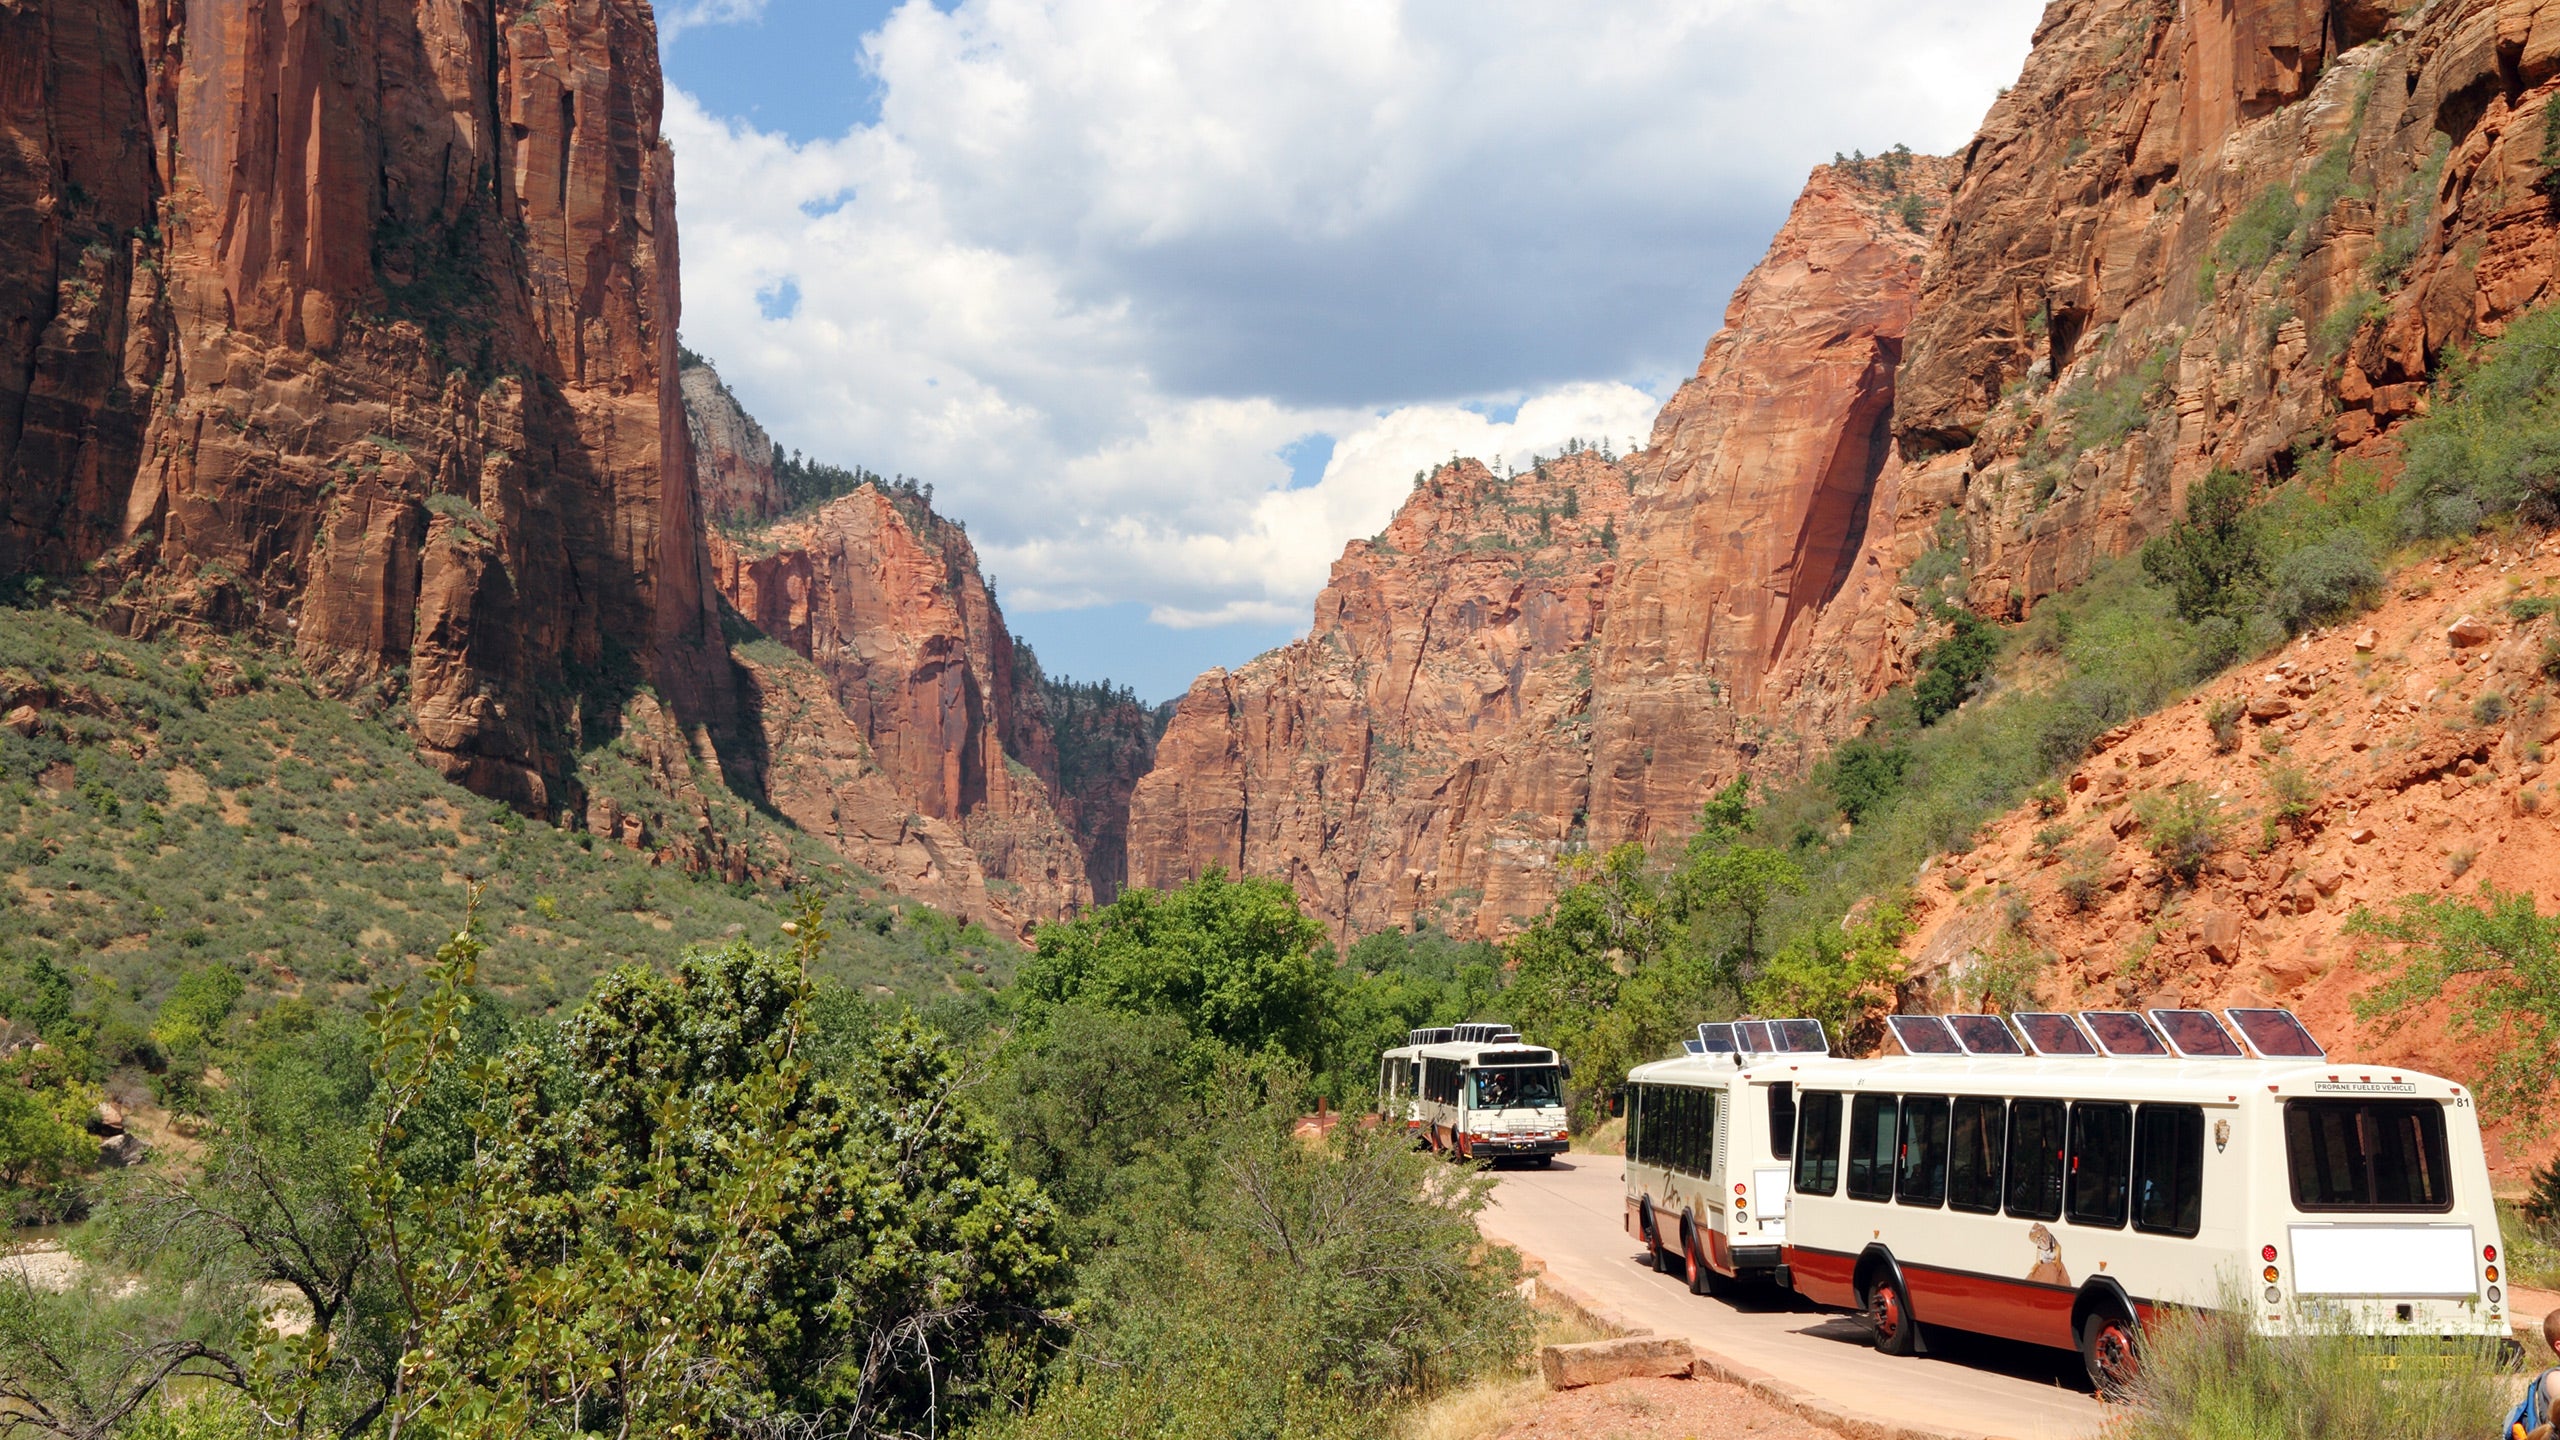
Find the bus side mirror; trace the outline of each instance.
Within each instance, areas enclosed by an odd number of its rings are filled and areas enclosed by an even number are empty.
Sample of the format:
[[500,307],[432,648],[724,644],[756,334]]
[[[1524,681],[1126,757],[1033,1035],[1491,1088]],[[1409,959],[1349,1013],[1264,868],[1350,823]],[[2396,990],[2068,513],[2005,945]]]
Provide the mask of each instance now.
[[1573,1068],[1570,1061],[1562,1061],[1561,1066],[1561,1076],[1569,1082],[1573,1076]]

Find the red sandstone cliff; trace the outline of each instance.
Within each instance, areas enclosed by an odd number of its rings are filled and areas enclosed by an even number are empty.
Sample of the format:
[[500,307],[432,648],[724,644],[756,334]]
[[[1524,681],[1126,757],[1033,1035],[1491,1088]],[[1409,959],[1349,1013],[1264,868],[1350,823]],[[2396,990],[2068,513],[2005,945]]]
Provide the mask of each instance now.
[[1698,373],[1663,411],[1648,449],[1620,464],[1584,453],[1505,482],[1472,463],[1437,473],[1378,542],[1350,545],[1318,603],[1312,638],[1234,673],[1211,672],[1181,704],[1131,808],[1132,882],[1172,885],[1211,865],[1286,877],[1347,935],[1434,917],[1465,933],[1498,934],[1553,897],[1559,857],[1577,849],[1677,834],[1707,795],[1741,771],[1795,766],[1854,723],[1858,707],[1895,679],[1913,615],[1879,556],[1894,537],[1868,533],[1871,510],[1893,513],[1898,479],[1889,430],[1898,364],[1934,213],[1953,167],[1939,160],[1900,157],[1818,172],[1761,265],[1741,287]]
[[1346,936],[1439,912],[1461,926],[1535,912],[1553,892],[1556,857],[1581,839],[1589,790],[1593,644],[1609,602],[1632,478],[1624,467],[1587,451],[1503,477],[1472,461],[1435,470],[1380,537],[1348,546],[1319,600],[1311,636],[1234,672],[1210,671],[1180,703],[1130,809],[1130,883],[1163,888],[1211,866],[1284,877]]
[[[851,729],[869,748],[897,795],[918,815],[955,827],[984,870],[994,906],[1024,921],[1070,914],[1093,899],[1082,849],[1055,805],[1058,755],[1035,672],[1026,676],[964,529],[934,514],[920,498],[865,485],[806,517],[742,536],[712,540],[719,589],[744,618],[818,667]],[[776,785],[787,787],[794,756],[775,755]]]
[[0,572],[86,573],[114,622],[136,631],[202,624],[258,630],[351,686],[386,679],[403,688],[422,754],[476,789],[542,811],[574,798],[565,757],[583,715],[561,668],[608,686],[624,653],[692,720],[722,715],[731,697],[705,578],[685,428],[676,419],[677,276],[670,152],[660,137],[655,25],[645,0],[501,0],[491,9],[386,0],[321,7],[262,0],[119,4],[110,0],[0,3]]

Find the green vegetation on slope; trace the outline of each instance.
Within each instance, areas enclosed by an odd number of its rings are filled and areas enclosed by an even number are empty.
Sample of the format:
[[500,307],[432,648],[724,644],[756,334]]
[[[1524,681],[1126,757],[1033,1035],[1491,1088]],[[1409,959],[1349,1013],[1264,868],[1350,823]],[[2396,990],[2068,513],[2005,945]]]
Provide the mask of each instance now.
[[[0,609],[0,691],[39,698],[32,734],[0,728],[0,1042],[43,1040],[50,1049],[0,1061],[53,1112],[85,1113],[97,1087],[189,1108],[211,1039],[284,1003],[353,1011],[380,985],[408,978],[447,938],[467,879],[486,882],[485,916],[508,941],[482,979],[499,998],[536,1013],[575,1002],[603,972],[631,960],[670,964],[688,942],[770,924],[779,890],[688,875],[607,840],[546,827],[440,779],[396,728],[314,688],[282,661],[241,645],[130,643],[53,609]],[[893,901],[826,851],[696,775],[726,832],[789,858],[803,888],[837,897],[842,936],[817,962],[821,974],[850,986],[948,1003],[985,1002],[1010,966],[1011,946],[923,907]],[[25,1116],[0,1120],[0,1203],[46,1208],[65,1168],[47,1159],[45,1129]],[[672,811],[631,742],[602,736],[582,759],[584,783],[630,812]]]

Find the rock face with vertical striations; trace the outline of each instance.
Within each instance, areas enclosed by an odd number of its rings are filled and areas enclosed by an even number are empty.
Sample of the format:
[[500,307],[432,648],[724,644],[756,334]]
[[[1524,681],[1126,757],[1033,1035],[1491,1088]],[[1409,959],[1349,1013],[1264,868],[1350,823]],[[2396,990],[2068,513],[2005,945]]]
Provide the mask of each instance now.
[[593,706],[645,676],[694,724],[730,719],[731,681],[707,587],[687,436],[678,419],[673,157],[660,137],[655,25],[645,0],[507,0],[477,8],[403,0],[199,0],[186,6],[15,0],[0,5],[0,520],[0,571],[72,575],[107,599],[107,619],[134,632],[203,625],[257,630],[349,688],[383,682],[402,690],[422,753],[453,779],[538,812],[571,804],[568,753]]
[[[1069,915],[1093,899],[1082,850],[1054,803],[1059,761],[1036,671],[1027,677],[964,530],[934,513],[920,496],[865,485],[802,518],[742,537],[712,540],[720,590],[746,620],[818,667],[853,732],[867,745],[898,796],[920,816],[953,827],[982,865],[993,904],[1023,921]],[[775,757],[778,771],[792,764],[788,754]]]
[[1207,673],[1181,701],[1131,804],[1130,883],[1163,889],[1213,867],[1284,878],[1345,937],[1435,913],[1464,929],[1534,912],[1554,890],[1557,858],[1582,837],[1589,790],[1593,647],[1610,600],[1633,476],[1620,463],[1586,451],[1503,476],[1471,460],[1432,471],[1381,536],[1348,545],[1318,603],[1312,635],[1238,670]]
[[1896,680],[1914,613],[1896,598],[1895,536],[1872,518],[1895,513],[1901,473],[1890,435],[1898,374],[1927,246],[1926,225],[1943,204],[1954,167],[1944,160],[1898,155],[1817,170],[1762,262],[1739,289],[1699,369],[1660,414],[1648,447],[1630,462],[1639,479],[1596,659],[1590,837],[1595,845],[1657,841],[1685,833],[1705,799],[1741,772],[1791,774],[1855,724],[1860,706]]

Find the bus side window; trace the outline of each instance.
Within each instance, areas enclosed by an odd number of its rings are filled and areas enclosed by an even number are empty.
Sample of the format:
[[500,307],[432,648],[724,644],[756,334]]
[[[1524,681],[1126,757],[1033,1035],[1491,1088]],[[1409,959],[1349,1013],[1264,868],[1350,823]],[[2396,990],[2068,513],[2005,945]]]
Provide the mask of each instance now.
[[2143,1105],[2138,1112],[2135,1129],[2133,1223],[2137,1231],[2193,1238],[2201,1229],[2204,1116],[2199,1106]]
[[1792,1156],[1797,1120],[1797,1106],[1794,1082],[1779,1082],[1770,1086],[1768,1101],[1772,1157],[1783,1160]]
[[2045,1221],[2060,1220],[2063,1208],[2066,1106],[2056,1100],[2022,1099],[2011,1103],[2007,1152],[2007,1212],[2010,1217]]
[[1949,1108],[1945,1097],[1905,1097],[1902,1106],[1900,1152],[1896,1192],[1897,1203],[1934,1208],[1943,1204],[1946,1187]]
[[1794,1187],[1798,1193],[1827,1196],[1835,1194],[1839,1178],[1842,1107],[1842,1096],[1836,1093],[1810,1093],[1800,1101],[1798,1143],[1794,1159]]
[[1703,1173],[1704,1138],[1707,1121],[1704,1091],[1683,1086],[1682,1099],[1684,1110],[1684,1150],[1681,1169],[1694,1175]]
[[2132,1107],[2121,1103],[2077,1102],[2071,1107],[2070,1186],[2068,1220],[2075,1225],[2121,1229],[2126,1223],[2131,1158]]
[[1955,1210],[1981,1214],[1997,1214],[2003,1197],[2003,1157],[2006,1127],[2005,1105],[2000,1099],[1958,1098],[1952,1104],[1948,1177],[1948,1205]]
[[1623,1148],[1627,1163],[1644,1163],[1642,1118],[1644,1092],[1648,1087],[1638,1084],[1629,1086],[1623,1095],[1622,1106],[1626,1121]]
[[1847,1179],[1847,1196],[1857,1200],[1886,1201],[1893,1196],[1898,1130],[1898,1097],[1862,1094],[1852,1101]]

